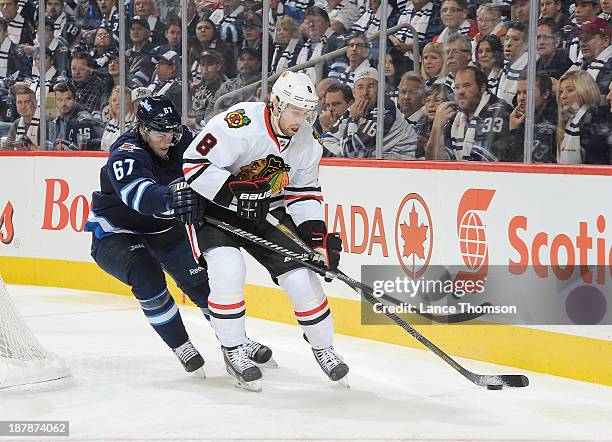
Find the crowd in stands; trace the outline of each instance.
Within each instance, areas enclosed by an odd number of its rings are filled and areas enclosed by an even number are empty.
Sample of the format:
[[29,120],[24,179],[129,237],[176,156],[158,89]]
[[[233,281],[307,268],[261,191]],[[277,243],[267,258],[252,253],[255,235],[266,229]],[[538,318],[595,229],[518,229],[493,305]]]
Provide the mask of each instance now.
[[[188,0],[188,17],[182,17],[180,0],[123,0],[126,14],[126,35],[119,36],[119,0],[46,0],[44,87],[40,70],[40,42],[37,0],[0,0],[0,131],[3,149],[107,150],[121,132],[120,102],[125,102],[124,131],[132,127],[136,103],[146,96],[165,95],[181,110],[183,86],[188,89],[187,122],[195,130],[200,130],[211,117],[239,102],[259,100],[260,89],[253,88],[226,95],[261,79],[262,60],[267,60],[270,75],[345,47],[346,53],[302,71],[312,79],[321,100],[315,127],[320,135],[326,157],[376,158],[378,82],[385,78],[383,158],[407,160],[424,159],[523,162],[528,87],[527,83],[529,0],[387,0],[387,28],[407,22],[417,31],[414,36],[405,27],[388,37],[385,66],[378,66],[379,44],[374,37],[383,21],[380,0],[270,0],[269,16],[263,18],[260,0]],[[534,162],[570,164],[612,164],[612,0],[539,0],[534,126],[534,144],[527,147]],[[46,145],[40,146],[40,93],[47,94]],[[188,60],[182,60],[182,20],[187,21]],[[125,59],[126,95],[121,97],[119,56]],[[263,25],[270,31],[267,57],[262,57]],[[119,38],[125,38],[126,54],[119,54]],[[414,48],[417,39],[420,50],[417,61]],[[183,78],[183,62],[187,65],[188,78]]]

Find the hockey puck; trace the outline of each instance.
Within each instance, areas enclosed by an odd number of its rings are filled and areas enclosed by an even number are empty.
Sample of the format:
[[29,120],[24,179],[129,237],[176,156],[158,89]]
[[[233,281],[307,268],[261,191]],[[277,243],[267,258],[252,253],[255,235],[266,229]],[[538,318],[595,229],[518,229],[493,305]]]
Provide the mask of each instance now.
[[503,385],[501,384],[498,384],[494,385],[487,385],[487,389],[490,390],[501,390],[503,389]]

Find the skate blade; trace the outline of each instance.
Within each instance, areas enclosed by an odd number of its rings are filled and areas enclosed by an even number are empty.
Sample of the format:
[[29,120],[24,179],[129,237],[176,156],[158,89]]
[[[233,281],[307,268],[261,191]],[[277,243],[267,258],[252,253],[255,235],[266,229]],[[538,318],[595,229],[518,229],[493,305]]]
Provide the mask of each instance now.
[[350,389],[350,385],[348,381],[348,375],[345,376],[337,381],[335,382],[338,384],[348,389]]
[[190,373],[191,376],[196,377],[200,377],[204,379],[206,379],[206,375],[203,367],[200,367],[200,368]]
[[273,369],[280,367],[274,358],[275,357],[271,357],[267,362],[263,363],[256,363],[255,361],[251,361],[260,368],[264,368]]
[[262,387],[261,382],[260,380],[250,381],[252,382],[247,382],[234,378],[234,382],[236,387],[239,388],[244,389],[248,391],[260,392],[262,391]]

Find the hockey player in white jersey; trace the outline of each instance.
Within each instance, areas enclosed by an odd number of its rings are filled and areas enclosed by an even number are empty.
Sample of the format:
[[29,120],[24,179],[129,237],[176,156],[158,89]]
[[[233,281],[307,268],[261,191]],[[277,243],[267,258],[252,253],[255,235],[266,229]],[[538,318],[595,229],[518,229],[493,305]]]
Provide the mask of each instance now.
[[[322,146],[312,126],[318,101],[314,86],[308,76],[286,71],[273,85],[270,103],[252,102],[240,103],[213,117],[185,152],[183,170],[187,183],[197,192],[213,203],[208,205],[207,214],[300,253],[301,249],[265,219],[269,212],[293,229],[303,240],[318,252],[320,263],[333,270],[338,266],[342,244],[339,234],[327,232],[318,175]],[[289,294],[298,323],[302,328],[318,363],[330,379],[345,384],[349,369],[333,347],[333,322],[329,306],[318,276],[298,262],[285,259],[204,222],[200,227],[191,226],[190,236],[195,256],[207,266],[211,291],[208,301],[212,325],[221,343],[228,373],[234,376],[239,387],[256,390],[260,389],[261,371],[245,356],[245,305],[244,301],[245,263],[239,248],[243,248],[268,269],[273,279]]]

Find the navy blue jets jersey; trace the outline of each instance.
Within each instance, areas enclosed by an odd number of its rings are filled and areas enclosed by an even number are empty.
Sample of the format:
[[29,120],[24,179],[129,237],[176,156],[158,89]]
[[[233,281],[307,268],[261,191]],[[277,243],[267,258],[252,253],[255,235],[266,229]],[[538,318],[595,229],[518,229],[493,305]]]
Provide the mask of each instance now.
[[194,138],[192,132],[184,125],[182,139],[171,147],[166,158],[162,158],[154,154],[143,145],[135,130],[131,130],[119,137],[111,147],[107,163],[100,170],[100,190],[93,193],[92,207],[84,230],[93,232],[98,239],[118,233],[153,234],[166,232],[176,224],[174,217],[169,213],[170,205],[169,183],[182,176],[182,158],[184,152]]

